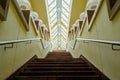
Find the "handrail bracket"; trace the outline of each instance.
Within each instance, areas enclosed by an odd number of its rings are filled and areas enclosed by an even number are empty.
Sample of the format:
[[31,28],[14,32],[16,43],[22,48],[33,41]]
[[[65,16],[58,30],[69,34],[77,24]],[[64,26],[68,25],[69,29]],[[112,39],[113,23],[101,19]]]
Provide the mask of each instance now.
[[13,48],[14,44],[15,43],[11,43],[11,46],[5,46],[4,48],[5,52],[7,48]]
[[115,46],[119,46],[120,48],[120,45],[114,44],[112,44],[112,50],[116,51],[120,51],[120,49],[115,48]]

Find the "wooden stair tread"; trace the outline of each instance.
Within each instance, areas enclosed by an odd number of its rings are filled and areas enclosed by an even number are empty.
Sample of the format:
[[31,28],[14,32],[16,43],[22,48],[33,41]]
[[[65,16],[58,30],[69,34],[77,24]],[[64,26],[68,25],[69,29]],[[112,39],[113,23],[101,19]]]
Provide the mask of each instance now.
[[72,78],[78,77],[82,77],[80,78],[84,77],[93,78],[99,77],[99,75],[76,75],[72,76],[66,75],[68,76],[60,75],[50,75],[46,76],[42,75],[40,76],[16,76],[16,78],[21,78],[19,77],[24,78],[28,78],[26,77],[30,78],[34,78],[37,77],[35,78],[39,77],[37,78],[46,77],[67,77],[71,78],[74,77]]
[[48,76],[46,75],[60,75],[64,76],[67,75],[72,76],[77,75],[81,76],[79,75],[93,75],[97,74],[93,71],[23,71],[25,72],[21,72],[20,75],[34,76],[39,76],[44,75]]
[[27,67],[46,67],[44,66],[52,67],[56,67],[54,66],[59,67],[63,67],[61,66],[66,67],[70,67],[68,66],[73,67],[77,66],[82,67],[90,67],[88,65],[84,64],[79,64],[75,65],[71,64],[37,64],[39,65],[33,64],[28,64]]
[[[49,52],[49,53],[46,57],[45,59],[41,59],[36,57],[33,59],[22,68],[20,72],[10,79],[11,80],[102,80],[101,75],[100,75],[95,71],[96,70],[92,68],[85,59],[81,58],[72,58],[71,54],[68,52]],[[9,80],[9,78],[7,79],[8,80]],[[104,79],[107,80],[109,79]]]
[[95,76],[89,77],[85,77],[87,76],[84,77],[79,77],[81,76],[77,77],[71,77],[57,76],[52,76],[54,77],[50,76],[45,77],[47,76],[43,77],[16,77],[15,80],[102,80],[98,78],[100,77]]
[[68,64],[66,63],[73,64],[87,64],[84,62],[32,62],[29,64]]
[[82,70],[87,71],[85,70],[89,71],[93,70],[89,67],[28,67],[30,68],[25,68],[24,71],[34,71],[32,70],[37,71],[43,70],[41,71],[46,70],[80,70],[84,71]]

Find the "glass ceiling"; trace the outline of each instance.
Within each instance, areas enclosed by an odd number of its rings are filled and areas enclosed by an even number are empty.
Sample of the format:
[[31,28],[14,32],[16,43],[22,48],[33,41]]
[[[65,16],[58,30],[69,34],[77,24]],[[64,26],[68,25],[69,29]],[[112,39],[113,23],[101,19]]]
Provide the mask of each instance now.
[[70,19],[71,12],[72,0],[46,0],[47,11],[49,26],[50,31],[51,35],[51,37],[52,49],[56,49],[54,50],[61,49],[66,49],[66,45],[68,36],[68,32]]

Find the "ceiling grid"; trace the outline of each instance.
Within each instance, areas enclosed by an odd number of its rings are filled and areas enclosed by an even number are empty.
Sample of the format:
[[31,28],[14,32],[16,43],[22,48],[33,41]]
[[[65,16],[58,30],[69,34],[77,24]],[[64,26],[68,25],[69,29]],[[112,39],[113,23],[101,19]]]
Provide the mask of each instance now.
[[48,18],[50,33],[51,31],[51,41],[53,48],[51,49],[66,49],[66,45],[68,36],[69,23],[70,19],[71,9],[72,0],[46,0],[47,8],[48,12],[48,16],[49,20]]

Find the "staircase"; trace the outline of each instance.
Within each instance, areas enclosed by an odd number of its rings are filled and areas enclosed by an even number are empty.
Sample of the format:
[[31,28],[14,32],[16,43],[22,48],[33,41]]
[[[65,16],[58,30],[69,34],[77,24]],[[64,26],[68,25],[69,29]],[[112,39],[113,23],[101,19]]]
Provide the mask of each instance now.
[[76,59],[72,58],[72,57],[69,52],[49,52],[45,59],[40,59],[35,56],[28,62],[12,75],[6,80],[109,80],[109,79],[105,77],[106,76],[100,74],[100,73],[95,70],[97,69],[92,68],[92,66],[82,57]]

